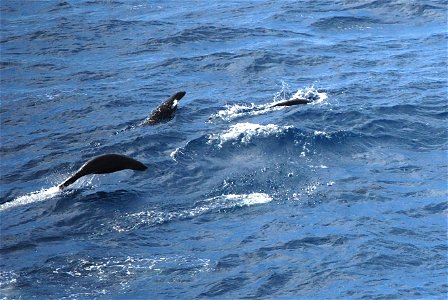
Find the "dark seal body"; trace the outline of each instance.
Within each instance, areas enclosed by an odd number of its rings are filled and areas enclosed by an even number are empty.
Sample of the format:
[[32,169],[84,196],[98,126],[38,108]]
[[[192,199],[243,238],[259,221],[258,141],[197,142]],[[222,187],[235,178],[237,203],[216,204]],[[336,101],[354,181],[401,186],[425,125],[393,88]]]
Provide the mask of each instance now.
[[293,99],[289,100],[277,103],[271,106],[271,107],[286,106],[290,106],[304,104],[308,104],[312,102],[312,101],[305,99]]
[[73,183],[78,179],[86,175],[93,174],[104,174],[111,173],[127,169],[142,171],[146,170],[147,168],[144,164],[127,156],[118,154],[105,154],[96,157],[86,162],[76,173],[59,185],[59,188],[62,189],[68,186]]
[[167,121],[171,119],[177,109],[177,102],[185,96],[186,92],[182,91],[176,93],[166,100],[154,110],[152,112],[148,118],[141,125],[152,125],[156,124],[160,122]]

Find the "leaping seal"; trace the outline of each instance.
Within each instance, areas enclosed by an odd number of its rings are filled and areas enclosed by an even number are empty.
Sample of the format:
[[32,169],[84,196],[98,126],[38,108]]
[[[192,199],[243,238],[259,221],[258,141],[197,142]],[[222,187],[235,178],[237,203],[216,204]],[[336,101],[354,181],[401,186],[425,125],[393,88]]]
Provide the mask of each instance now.
[[86,175],[93,174],[105,174],[120,171],[125,169],[129,169],[139,171],[143,171],[147,169],[147,166],[140,162],[127,156],[119,154],[105,154],[96,157],[88,161],[82,166],[79,169],[76,173],[67,179],[57,187],[62,190],[73,183],[80,178]]

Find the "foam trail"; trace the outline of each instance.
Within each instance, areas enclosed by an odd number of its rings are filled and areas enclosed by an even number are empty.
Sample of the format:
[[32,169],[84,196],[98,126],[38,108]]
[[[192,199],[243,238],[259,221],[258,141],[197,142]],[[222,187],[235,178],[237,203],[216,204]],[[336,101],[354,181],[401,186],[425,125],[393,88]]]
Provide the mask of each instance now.
[[16,207],[26,205],[28,204],[43,201],[52,198],[60,193],[61,193],[60,189],[56,186],[47,189],[43,189],[39,191],[33,192],[29,194],[22,196],[19,197],[9,202],[4,203],[0,205],[0,212],[3,211]]

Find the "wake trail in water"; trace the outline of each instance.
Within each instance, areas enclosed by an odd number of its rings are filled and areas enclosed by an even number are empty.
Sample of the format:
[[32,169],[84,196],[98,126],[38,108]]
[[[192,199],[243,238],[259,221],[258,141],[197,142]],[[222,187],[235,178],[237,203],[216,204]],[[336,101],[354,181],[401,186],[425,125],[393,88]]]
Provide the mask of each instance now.
[[75,189],[80,188],[84,186],[92,186],[97,176],[93,175],[88,178],[81,178],[68,189],[61,190],[58,185],[48,188],[43,188],[40,190],[32,192],[22,196],[17,197],[11,201],[0,204],[0,212],[2,212],[13,208],[31,204],[45,201],[64,194],[70,193]]
[[38,190],[40,191],[33,192],[23,196],[21,196],[9,202],[4,203],[0,205],[0,212],[16,207],[38,202],[44,201],[50,199],[63,192],[57,187],[59,186],[54,186],[54,187]]

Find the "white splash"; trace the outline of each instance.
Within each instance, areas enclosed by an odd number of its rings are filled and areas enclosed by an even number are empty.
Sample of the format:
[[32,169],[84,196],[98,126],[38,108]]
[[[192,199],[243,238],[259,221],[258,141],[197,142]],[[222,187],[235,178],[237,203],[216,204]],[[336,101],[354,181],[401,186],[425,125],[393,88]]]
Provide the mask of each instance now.
[[255,105],[253,102],[249,104],[244,104],[226,105],[225,109],[219,111],[211,116],[208,120],[211,120],[219,118],[223,120],[228,122],[241,117],[248,116],[255,116],[260,115],[272,110],[271,105],[269,104],[259,105]]
[[288,100],[297,99],[305,99],[313,101],[310,104],[312,105],[321,104],[327,100],[328,99],[328,95],[324,92],[320,92],[316,89],[314,87],[310,87],[308,88],[300,89]]
[[176,159],[179,153],[180,154],[182,153],[182,149],[184,148],[179,147],[177,148],[173,151],[170,153],[170,157],[175,161],[177,162],[177,159]]
[[42,189],[39,191],[33,192],[29,194],[22,196],[19,197],[9,202],[4,203],[0,205],[0,211],[4,211],[11,208],[29,204],[31,203],[43,201],[52,198],[58,194],[62,192],[61,191],[57,186],[46,189]]
[[273,124],[262,125],[258,124],[250,123],[239,123],[231,126],[227,131],[220,133],[214,134],[210,134],[208,138],[208,144],[212,144],[214,142],[218,142],[218,147],[222,147],[225,142],[234,141],[234,143],[239,142],[246,144],[250,143],[254,137],[267,137],[273,135],[277,135],[281,134],[286,130],[293,127],[291,126],[280,126]]

